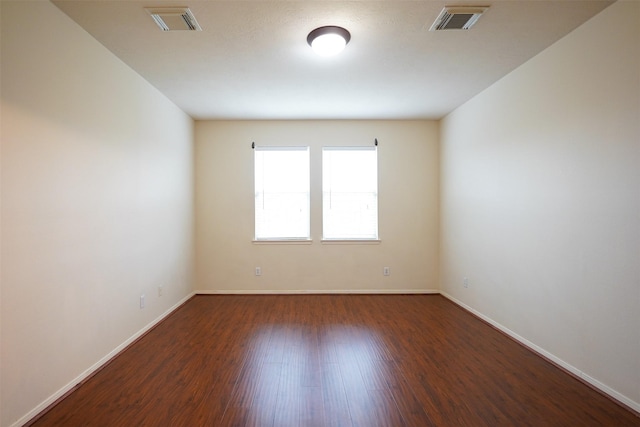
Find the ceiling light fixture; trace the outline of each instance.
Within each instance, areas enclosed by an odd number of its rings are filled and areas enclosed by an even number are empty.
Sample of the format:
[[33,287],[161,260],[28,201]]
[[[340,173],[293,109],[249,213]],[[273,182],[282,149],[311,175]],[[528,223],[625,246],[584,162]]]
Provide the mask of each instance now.
[[350,40],[350,33],[344,28],[336,26],[326,26],[317,28],[310,32],[307,38],[307,42],[318,55],[323,56],[332,56],[341,52]]

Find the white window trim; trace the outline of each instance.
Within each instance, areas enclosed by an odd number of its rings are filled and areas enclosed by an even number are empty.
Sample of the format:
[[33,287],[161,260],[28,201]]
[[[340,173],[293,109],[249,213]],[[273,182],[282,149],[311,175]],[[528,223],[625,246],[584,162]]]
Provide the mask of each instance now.
[[260,239],[258,240],[254,239],[251,243],[258,245],[311,245],[314,241],[311,239]]
[[[376,173],[377,177],[376,188],[376,198],[377,208],[376,219],[377,237],[373,237],[369,238],[365,237],[353,237],[355,238],[338,237],[332,238],[324,237],[324,213],[323,216],[323,228],[322,230],[323,236],[320,243],[325,244],[379,244],[381,241],[379,233],[380,229],[379,216],[379,174],[377,162],[378,162],[377,155],[378,147],[377,146],[326,146],[322,147],[322,151],[324,154],[324,150],[333,151],[372,151],[376,152]],[[322,188],[320,193],[324,196],[324,188]],[[323,166],[323,175],[324,173],[324,164]],[[324,200],[321,201],[324,205]]]
[[[255,234],[256,231],[254,223],[254,236],[252,240],[253,244],[310,244],[312,240],[310,237],[311,229],[310,216],[309,219],[309,238],[299,237],[284,237],[258,238]],[[306,151],[310,159],[311,150],[309,146],[257,146],[253,147],[255,151]],[[309,188],[309,206],[308,211],[311,216],[311,188]],[[254,208],[254,222],[255,220],[255,206]],[[254,172],[255,170],[255,163],[254,165]],[[309,170],[311,166],[309,163]]]
[[321,242],[324,245],[374,245],[383,243],[381,239],[322,239]]

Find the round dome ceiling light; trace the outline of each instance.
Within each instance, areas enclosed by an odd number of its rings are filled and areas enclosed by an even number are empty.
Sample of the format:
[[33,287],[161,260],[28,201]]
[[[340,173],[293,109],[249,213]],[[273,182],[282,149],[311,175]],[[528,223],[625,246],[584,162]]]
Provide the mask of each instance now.
[[350,40],[350,33],[344,28],[336,26],[326,26],[317,28],[310,32],[307,38],[307,42],[318,55],[323,56],[334,56],[342,51]]

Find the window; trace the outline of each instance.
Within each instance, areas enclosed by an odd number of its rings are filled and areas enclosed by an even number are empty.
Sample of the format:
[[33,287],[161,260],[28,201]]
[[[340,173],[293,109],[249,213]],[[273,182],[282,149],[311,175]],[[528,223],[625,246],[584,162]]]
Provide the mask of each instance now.
[[324,147],[322,162],[323,179],[323,238],[328,240],[335,239],[374,240],[378,239],[377,177],[377,147]]
[[255,147],[254,151],[255,181],[255,240],[302,240],[310,238],[310,184],[309,151],[308,147]]

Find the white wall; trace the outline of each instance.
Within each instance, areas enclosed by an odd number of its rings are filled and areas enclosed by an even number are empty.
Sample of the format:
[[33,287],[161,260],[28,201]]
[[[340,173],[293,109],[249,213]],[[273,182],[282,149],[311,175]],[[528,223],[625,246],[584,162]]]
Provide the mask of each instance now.
[[[511,331],[538,349],[640,411],[640,54],[640,2],[619,1],[445,118],[441,128],[441,215],[442,219],[441,252],[442,289],[446,294]],[[469,278],[469,288],[463,286],[463,277]]]
[[[126,342],[190,294],[193,257],[193,121],[49,2],[36,1],[2,2],[2,87],[2,171],[1,384],[2,390],[0,423],[3,427],[27,420]],[[139,309],[139,295],[146,294],[146,308]],[[163,297],[158,296],[157,286],[164,286]]]
[[[347,292],[389,292],[437,290],[438,246],[438,126],[436,122],[419,121],[196,121],[196,289],[201,292]],[[379,140],[378,156],[379,172],[379,222],[380,244],[327,245],[321,243],[321,146],[352,145],[373,145],[374,137]],[[313,243],[309,245],[254,244],[254,186],[252,141],[259,145],[309,145],[311,152],[311,230]],[[257,266],[262,267],[262,276],[256,277],[253,270]],[[384,266],[391,267],[391,276],[383,277]]]

